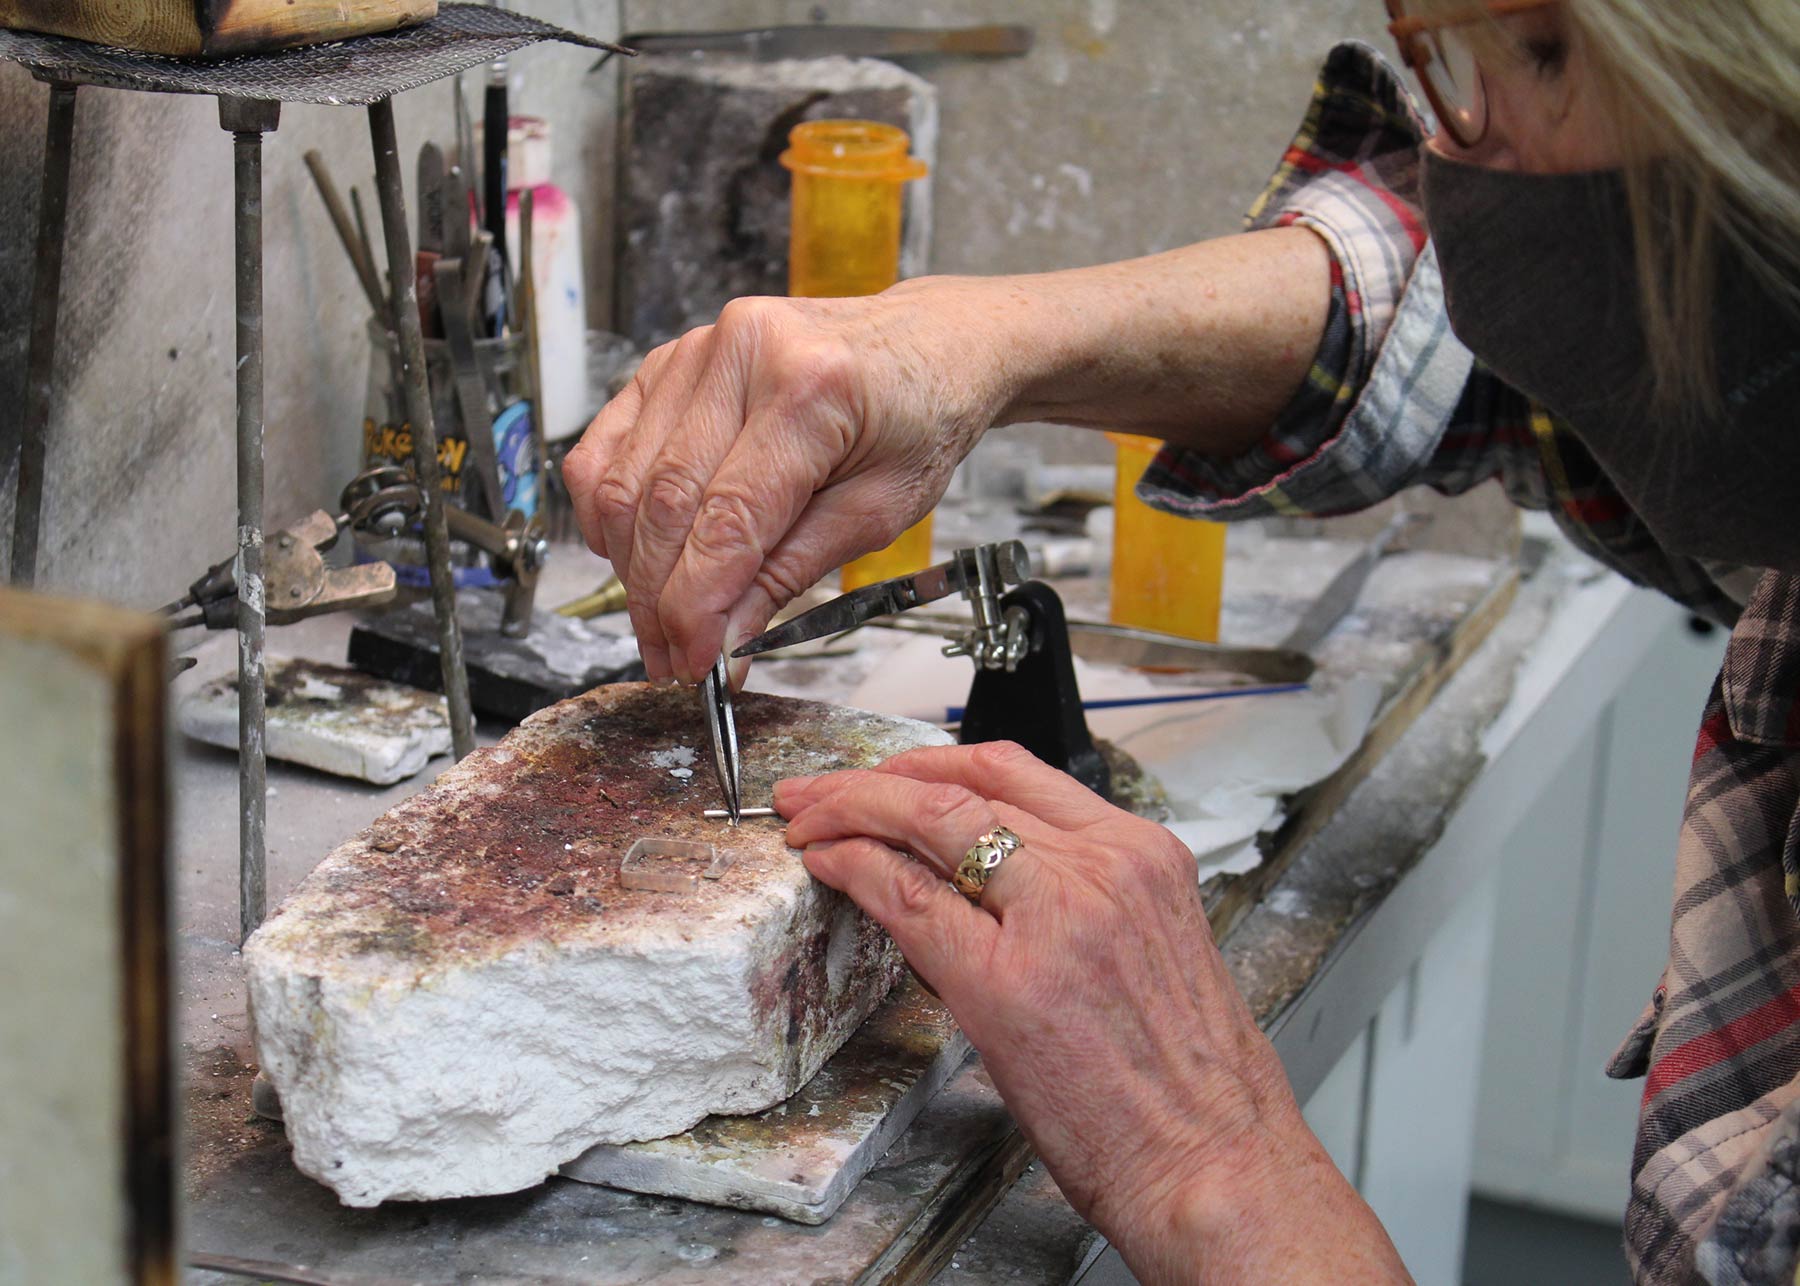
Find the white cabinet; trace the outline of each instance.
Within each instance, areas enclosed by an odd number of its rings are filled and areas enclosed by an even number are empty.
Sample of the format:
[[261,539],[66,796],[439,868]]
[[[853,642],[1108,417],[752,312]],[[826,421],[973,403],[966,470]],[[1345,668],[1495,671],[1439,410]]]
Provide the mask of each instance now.
[[1451,1286],[1459,1280],[1470,1166],[1476,1091],[1475,1067],[1482,1039],[1481,997],[1486,981],[1493,923],[1494,881],[1488,878],[1468,892],[1353,1045],[1305,1104],[1304,1115],[1335,1161],[1378,1215],[1412,1275],[1423,1286]]
[[[1724,647],[1725,633],[1695,634],[1684,611],[1646,591],[1632,591],[1596,639],[1575,647],[1600,674],[1553,663],[1557,684],[1520,683],[1519,700],[1541,711],[1528,719],[1540,731],[1529,748],[1510,747],[1510,763],[1491,768],[1485,798],[1471,800],[1443,842],[1489,852],[1490,878],[1471,888],[1369,1024],[1306,1102],[1306,1117],[1338,1164],[1376,1210],[1418,1281],[1449,1286],[1460,1279],[1460,1243],[1469,1186],[1489,1196],[1614,1221],[1623,1211],[1640,1082],[1610,1082],[1601,1069],[1652,993],[1665,957],[1674,850],[1686,775],[1700,713]],[[1546,652],[1569,650],[1553,639]]]
[[1562,769],[1541,796],[1521,810],[1518,825],[1504,846],[1477,1122],[1474,1184],[1485,1195],[1613,1221],[1623,1212],[1641,1081],[1615,1082],[1603,1076],[1604,1063],[1649,1000],[1665,961],[1676,842],[1687,773],[1702,708],[1723,654],[1725,630],[1697,635],[1680,609],[1668,603],[1652,646],[1592,727],[1570,745]]

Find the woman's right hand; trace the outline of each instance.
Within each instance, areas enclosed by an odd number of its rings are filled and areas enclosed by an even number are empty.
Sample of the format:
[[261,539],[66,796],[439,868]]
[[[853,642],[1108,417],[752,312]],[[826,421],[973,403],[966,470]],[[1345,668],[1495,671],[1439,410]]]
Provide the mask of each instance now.
[[611,561],[628,590],[628,607],[650,678],[697,682],[720,654],[755,636],[782,605],[854,556],[883,547],[932,508],[948,485],[950,473],[1003,408],[1007,355],[998,339],[1012,301],[1004,279],[928,278],[905,282],[878,296],[841,299],[744,298],[728,303],[716,324],[697,329],[649,354],[633,383],[610,402],[569,456],[563,474],[589,547]]
[[649,677],[697,681],[720,653],[756,635],[778,608],[850,558],[882,547],[933,508],[957,464],[991,423],[1038,419],[1154,434],[1224,459],[1257,443],[1309,370],[1330,302],[1330,256],[1319,235],[1292,226],[1227,237],[1122,263],[1029,276],[919,278],[870,297],[835,299],[746,298],[729,303],[717,321],[651,353],[631,386],[609,403],[568,458],[564,477],[586,540],[619,572]]

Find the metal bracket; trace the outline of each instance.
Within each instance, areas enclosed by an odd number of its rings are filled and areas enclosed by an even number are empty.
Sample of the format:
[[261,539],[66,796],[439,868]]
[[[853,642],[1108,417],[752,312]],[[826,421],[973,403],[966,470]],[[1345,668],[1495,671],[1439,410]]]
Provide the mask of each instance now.
[[971,573],[963,582],[961,594],[972,606],[974,625],[942,650],[945,656],[969,656],[980,670],[997,670],[1012,673],[1030,649],[1030,616],[1021,608],[1004,608],[1001,599],[1008,586],[1017,586],[1031,579],[1030,559],[1022,543],[1012,539],[956,552]]
[[[546,528],[541,516],[528,519],[517,510],[508,511],[502,524],[495,524],[448,503],[442,506],[449,534],[487,553],[494,574],[507,581],[501,630],[507,637],[521,637],[529,632],[536,586],[550,553]],[[346,515],[340,520],[361,531],[392,534],[409,526],[419,517],[424,503],[420,488],[409,472],[393,465],[366,470],[345,488],[340,501]]]
[[509,510],[502,525],[497,525],[448,503],[444,507],[449,534],[488,553],[493,573],[507,581],[500,632],[507,637],[523,637],[529,633],[537,582],[550,554],[546,526],[541,515],[528,519],[519,510]]
[[327,568],[321,553],[336,543],[341,528],[338,520],[321,510],[277,534],[266,550],[265,583],[268,623],[281,626],[318,615],[391,603],[396,594],[396,577],[391,564],[370,563],[341,568]]

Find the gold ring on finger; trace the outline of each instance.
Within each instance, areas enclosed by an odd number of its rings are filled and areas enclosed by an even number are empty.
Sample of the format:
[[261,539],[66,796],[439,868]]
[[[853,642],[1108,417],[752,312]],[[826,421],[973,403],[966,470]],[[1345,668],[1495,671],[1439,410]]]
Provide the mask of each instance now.
[[1020,847],[1021,842],[1016,833],[1003,826],[997,826],[978,838],[962,859],[952,879],[953,886],[971,902],[979,905],[987,882],[1005,859]]

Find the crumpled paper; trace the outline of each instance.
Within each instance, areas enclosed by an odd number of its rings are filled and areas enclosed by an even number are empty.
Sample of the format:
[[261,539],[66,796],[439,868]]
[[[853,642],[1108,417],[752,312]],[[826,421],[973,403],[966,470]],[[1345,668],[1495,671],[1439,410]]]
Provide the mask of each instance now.
[[1200,864],[1200,878],[1247,872],[1262,862],[1256,836],[1278,827],[1285,818],[1284,798],[1333,775],[1360,746],[1380,702],[1381,682],[1372,678],[1355,678],[1327,688],[1179,705],[1090,713],[1090,729],[1126,750],[1164,785],[1174,816],[1167,826],[1194,852]]

